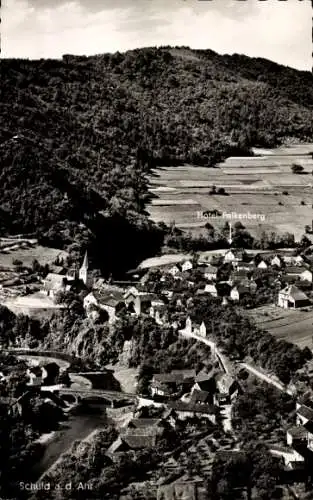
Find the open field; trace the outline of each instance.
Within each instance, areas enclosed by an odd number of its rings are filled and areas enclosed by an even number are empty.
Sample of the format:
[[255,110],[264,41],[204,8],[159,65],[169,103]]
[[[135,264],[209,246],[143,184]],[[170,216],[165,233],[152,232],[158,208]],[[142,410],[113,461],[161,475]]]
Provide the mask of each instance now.
[[[241,219],[249,231],[257,237],[263,230],[280,232],[292,232],[298,240],[304,232],[304,225],[311,225],[313,217],[312,201],[313,197],[313,159],[308,153],[313,150],[313,144],[308,145],[296,145],[291,148],[282,147],[276,150],[269,150],[265,156],[241,158],[230,157],[216,168],[195,167],[187,165],[175,167],[162,167],[154,171],[150,178],[150,188],[153,198],[147,209],[152,219],[157,222],[162,221],[168,224],[175,221],[177,227],[190,231],[195,234],[203,233],[203,228],[208,219],[201,217],[202,212],[216,209],[222,212],[242,214],[259,214],[256,219]],[[210,195],[209,191],[213,185],[224,188],[229,195]],[[305,174],[292,174],[291,167],[293,163],[302,164]],[[223,226],[226,220],[223,216],[210,221],[216,227]],[[233,215],[232,222],[240,219]]]
[[58,258],[66,259],[67,253],[61,250],[42,246],[35,243],[19,243],[17,240],[15,244],[5,245],[4,247],[2,240],[0,240],[0,268],[12,268],[14,259],[22,262],[26,267],[30,266],[35,259],[42,265],[51,264]]
[[302,348],[306,347],[313,348],[313,308],[307,311],[298,310],[284,309],[271,305],[270,305],[257,308],[247,312],[248,316],[253,318],[256,323],[262,328],[268,331],[277,338],[286,340],[295,344]]
[[51,315],[56,311],[65,307],[62,305],[55,304],[52,299],[41,292],[38,292],[33,294],[21,296],[3,297],[0,296],[0,303],[5,306],[9,309],[16,314],[22,314],[37,318],[43,317],[47,317]]

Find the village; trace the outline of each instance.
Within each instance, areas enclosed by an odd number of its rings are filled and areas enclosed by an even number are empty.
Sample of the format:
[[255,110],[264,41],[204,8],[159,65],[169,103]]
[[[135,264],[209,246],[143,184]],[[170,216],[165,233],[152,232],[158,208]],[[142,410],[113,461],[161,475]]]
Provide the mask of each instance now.
[[[83,402],[89,406],[100,402],[116,423],[120,435],[107,451],[107,456],[114,462],[121,453],[153,448],[166,437],[169,429],[174,431],[193,422],[207,431],[195,448],[202,446],[203,466],[206,471],[220,455],[240,454],[240,446],[232,423],[233,405],[244,389],[239,373],[243,372],[243,364],[229,358],[209,335],[204,321],[191,319],[186,310],[193,297],[214,297],[226,310],[230,304],[239,304],[249,315],[260,309],[268,308],[274,314],[313,314],[313,264],[311,254],[294,249],[255,252],[231,247],[226,251],[204,253],[181,260],[148,268],[140,267],[130,272],[123,283],[95,277],[86,252],[79,268],[67,268],[58,256],[39,276],[36,265],[32,270],[32,278],[21,287],[17,287],[14,281],[2,281],[3,298],[14,293],[32,301],[32,295],[54,310],[64,307],[64,299],[69,293],[82,294],[85,314],[92,322],[101,316],[101,321],[112,327],[126,317],[149,317],[160,327],[170,325],[183,338],[203,342],[211,351],[210,363],[200,370],[192,369],[173,370],[165,373],[154,373],[149,382],[148,390],[143,396],[133,387],[133,393],[123,395],[118,386],[114,386],[112,373],[106,372],[105,382],[97,385],[95,377],[82,372],[69,373],[69,369],[60,369],[57,362],[33,362],[27,364],[28,394],[36,393],[62,410],[64,415],[73,411]],[[285,447],[271,442],[271,454],[283,464],[289,482],[306,482],[310,476],[313,453],[313,400],[309,398],[297,401],[293,425],[286,430]],[[273,374],[263,373],[258,366],[247,367],[249,376],[273,385],[290,395],[289,387],[279,383]],[[186,483],[197,491],[205,488],[200,480],[180,478],[171,485],[158,486],[158,498],[163,499],[164,491]],[[14,263],[14,272],[20,281],[28,275],[22,262]],[[10,405],[11,411],[23,412],[23,398]],[[180,317],[172,322],[168,304],[174,305]],[[164,468],[175,469],[175,459],[170,454]],[[13,348],[25,359],[25,355],[16,344]],[[306,344],[311,350],[312,342]]]

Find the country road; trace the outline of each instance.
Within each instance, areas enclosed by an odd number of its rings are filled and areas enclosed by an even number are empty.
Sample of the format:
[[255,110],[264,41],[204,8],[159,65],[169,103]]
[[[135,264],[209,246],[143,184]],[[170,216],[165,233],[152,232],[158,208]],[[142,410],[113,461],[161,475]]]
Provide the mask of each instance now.
[[282,392],[287,393],[285,394],[293,395],[292,391],[289,389],[287,389],[285,385],[275,380],[270,376],[261,372],[261,371],[254,367],[246,363],[240,363],[242,362],[238,363],[237,364],[247,370],[260,379],[271,385],[275,387]]
[[[217,347],[215,342],[203,337],[196,334],[187,332],[184,330],[180,330],[179,333],[186,337],[195,339],[209,346],[215,354],[218,360],[221,367],[225,374],[230,374],[232,370],[229,368],[234,366],[220,351]],[[280,391],[285,393],[289,395],[293,395],[292,391],[286,388],[284,384],[274,379],[270,375],[265,373],[258,369],[244,362],[236,362],[236,365],[244,368],[251,373],[256,377],[270,385],[274,386]]]
[[226,358],[220,351],[217,347],[215,342],[203,337],[193,333],[190,333],[184,330],[180,330],[179,333],[184,336],[190,338],[192,338],[201,342],[207,345],[211,348],[212,352],[214,352],[218,360],[221,367],[225,374],[229,374],[230,373],[229,366],[229,362]]

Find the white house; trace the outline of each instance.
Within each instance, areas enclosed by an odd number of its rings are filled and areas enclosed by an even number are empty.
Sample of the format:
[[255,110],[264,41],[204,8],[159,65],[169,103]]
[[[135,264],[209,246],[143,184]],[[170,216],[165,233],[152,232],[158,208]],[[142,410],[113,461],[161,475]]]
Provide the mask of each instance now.
[[217,268],[213,266],[209,265],[210,266],[205,267],[203,271],[204,271],[204,277],[209,280],[216,280],[217,278]]
[[308,281],[308,282],[312,283],[313,279],[313,272],[307,269],[301,273],[300,276],[300,280],[304,281]]
[[313,422],[313,409],[305,405],[297,403],[296,416],[296,421],[297,425],[305,425],[309,423],[312,424]]
[[275,255],[272,259],[271,262],[271,266],[281,267],[282,265],[282,260],[280,256],[279,255]]
[[203,321],[200,325],[196,325],[193,331],[193,333],[200,336],[205,338],[206,336],[207,331],[204,323]]
[[230,249],[228,250],[227,250],[224,256],[224,263],[237,263],[243,260],[244,254],[244,252],[236,249]]
[[213,283],[211,283],[206,285],[204,291],[215,297],[218,297],[218,293],[216,285]]
[[192,326],[192,322],[190,317],[188,316],[186,319],[185,328],[184,330],[187,334],[191,334],[193,329]]
[[234,301],[239,301],[242,296],[248,293],[249,293],[250,290],[246,287],[239,285],[234,287],[233,287],[230,292],[230,298]]
[[296,265],[301,265],[299,266],[303,265],[304,261],[304,260],[301,255],[297,255],[294,259],[295,266]]
[[179,267],[176,265],[173,266],[168,269],[168,273],[172,275],[174,278],[178,276],[180,272],[181,272]]
[[183,263],[181,267],[181,268],[183,272],[186,271],[191,270],[193,267],[192,261],[188,260],[184,262]]
[[308,432],[308,439],[307,446],[309,450],[313,452],[313,432]]
[[310,302],[306,294],[300,290],[294,285],[290,285],[285,288],[279,292],[278,297],[278,306],[288,309],[289,308],[294,308],[306,306],[310,304]]
[[268,267],[267,263],[263,260],[261,260],[257,267],[257,268],[262,269],[267,269]]

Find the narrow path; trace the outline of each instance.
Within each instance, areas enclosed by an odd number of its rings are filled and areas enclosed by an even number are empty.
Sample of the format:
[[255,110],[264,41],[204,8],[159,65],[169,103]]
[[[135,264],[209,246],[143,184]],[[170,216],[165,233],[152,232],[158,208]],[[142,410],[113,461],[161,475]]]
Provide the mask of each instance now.
[[286,388],[285,385],[275,380],[269,375],[264,373],[257,369],[257,368],[253,367],[247,363],[238,363],[238,364],[247,370],[260,379],[271,385],[275,387],[282,392],[283,392],[289,395],[293,395],[292,391]]

